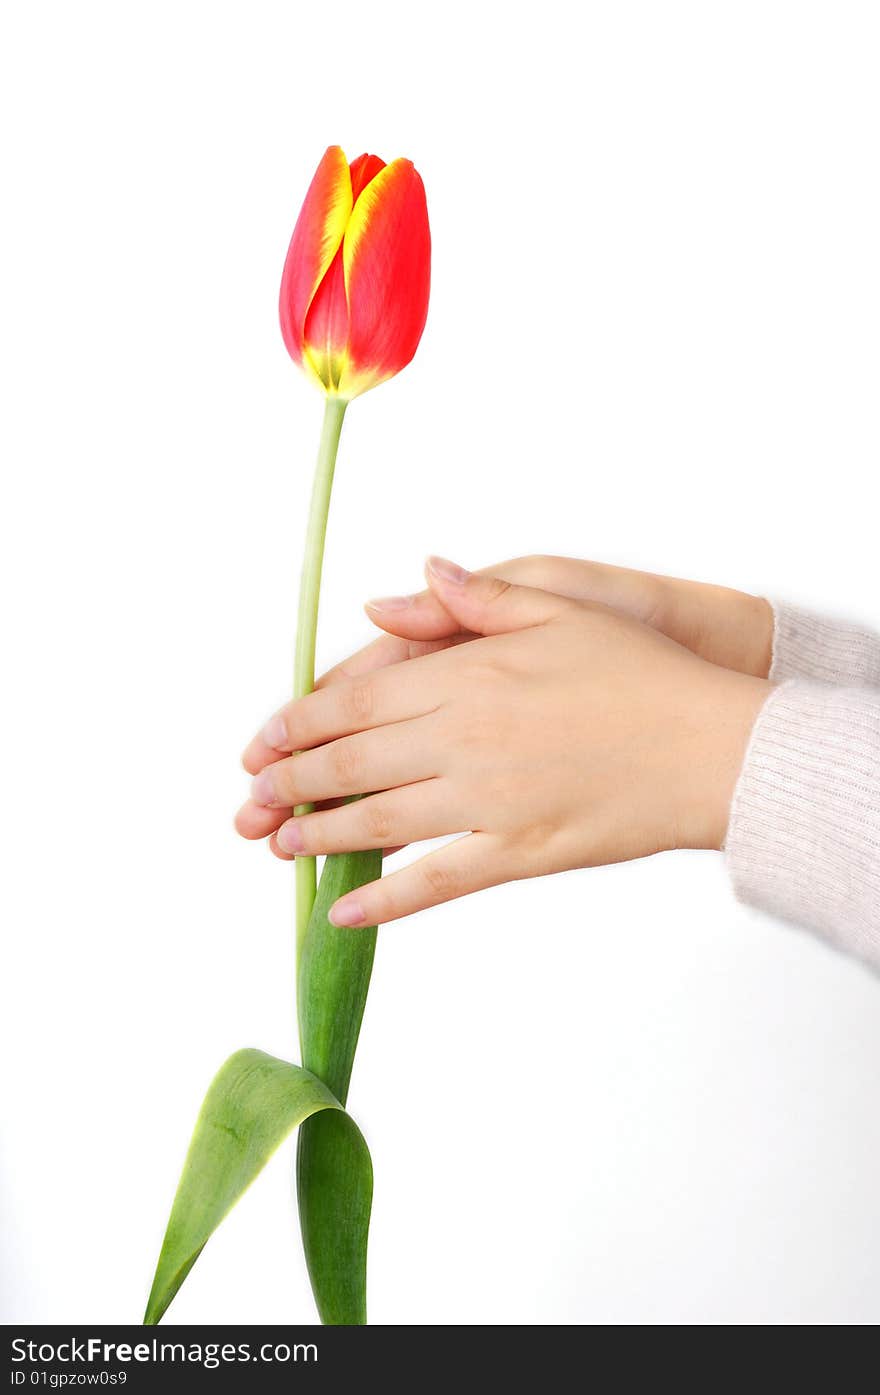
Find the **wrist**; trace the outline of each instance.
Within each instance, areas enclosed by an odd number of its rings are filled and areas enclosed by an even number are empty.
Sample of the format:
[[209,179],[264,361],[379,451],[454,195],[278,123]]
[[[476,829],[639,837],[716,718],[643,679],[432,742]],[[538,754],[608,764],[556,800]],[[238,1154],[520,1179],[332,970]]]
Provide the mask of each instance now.
[[741,598],[742,621],[741,628],[743,646],[741,672],[762,679],[768,678],[772,662],[774,627],[774,611],[770,603],[764,598],[743,594]]
[[726,587],[672,578],[653,577],[648,579],[652,588],[648,594],[651,604],[650,614],[640,617],[711,664],[748,676],[766,679],[771,665],[774,623],[773,609],[765,599]]
[[691,846],[721,851],[725,845],[734,793],[744,764],[755,722],[774,686],[765,678],[727,671],[714,699],[704,731],[706,744],[703,759],[699,761],[696,781],[694,817],[695,839]]

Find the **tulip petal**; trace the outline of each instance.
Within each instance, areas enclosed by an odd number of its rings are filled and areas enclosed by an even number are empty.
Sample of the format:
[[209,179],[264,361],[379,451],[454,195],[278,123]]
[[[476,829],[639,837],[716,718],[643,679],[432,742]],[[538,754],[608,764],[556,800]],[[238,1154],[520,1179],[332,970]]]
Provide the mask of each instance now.
[[352,196],[355,203],[365,187],[385,167],[385,162],[375,155],[365,153],[355,159],[350,166],[350,174],[352,186]]
[[283,340],[292,358],[308,370],[303,354],[304,330],[309,307],[341,244],[353,205],[351,181],[348,162],[340,146],[331,146],[325,152],[310,185],[291,239],[282,276],[279,310]]
[[310,369],[326,392],[336,392],[345,365],[349,331],[349,319],[343,272],[342,250],[340,246],[329,270],[321,281],[307,314],[303,334],[303,365]]
[[357,198],[345,231],[342,254],[350,324],[347,358],[338,387],[339,394],[349,399],[400,371],[414,356],[426,321],[430,283],[430,235],[424,186],[411,161],[398,158],[376,173]]

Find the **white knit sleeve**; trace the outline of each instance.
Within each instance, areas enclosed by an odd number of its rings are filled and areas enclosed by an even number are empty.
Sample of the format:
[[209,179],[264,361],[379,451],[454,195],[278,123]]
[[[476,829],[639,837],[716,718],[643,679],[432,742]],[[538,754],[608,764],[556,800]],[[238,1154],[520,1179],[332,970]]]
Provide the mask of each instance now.
[[[732,803],[725,853],[735,892],[742,901],[816,931],[841,949],[861,957],[880,970],[880,688],[840,687],[813,680],[795,678],[773,689],[757,718]],[[809,644],[814,662],[820,662],[820,644],[812,630],[810,641],[798,641],[800,663]]]
[[774,681],[783,682],[792,677],[813,678],[835,684],[880,686],[880,635],[864,627],[822,617],[784,602],[771,602],[774,612],[773,658],[769,677]]

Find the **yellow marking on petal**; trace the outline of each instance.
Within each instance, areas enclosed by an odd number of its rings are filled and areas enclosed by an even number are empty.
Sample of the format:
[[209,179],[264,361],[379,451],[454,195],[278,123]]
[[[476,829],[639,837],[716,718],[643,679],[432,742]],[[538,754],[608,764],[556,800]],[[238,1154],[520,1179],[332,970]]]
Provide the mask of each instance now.
[[318,362],[310,349],[304,345],[300,366],[306,377],[322,390],[326,392],[328,388],[323,370],[323,366]]
[[359,244],[368,231],[369,224],[377,204],[382,198],[386,184],[395,177],[400,167],[410,163],[402,157],[392,161],[378,172],[362,191],[352,209],[344,232],[343,247],[343,265],[346,295],[348,297],[351,268],[356,257]]
[[333,181],[333,194],[325,214],[323,229],[320,234],[319,255],[316,278],[306,306],[303,323],[313,300],[343,240],[353,209],[351,177],[349,164],[341,147],[333,146],[326,151],[325,159],[329,157],[335,167],[332,171]]
[[338,395],[346,400],[350,401],[395,376],[395,372],[391,370],[367,369],[359,371],[348,368],[350,361],[346,360],[344,375],[340,377],[336,391]]
[[346,353],[331,353],[306,345],[303,354],[303,363],[308,373],[328,395],[337,395],[342,376],[347,366],[348,358]]

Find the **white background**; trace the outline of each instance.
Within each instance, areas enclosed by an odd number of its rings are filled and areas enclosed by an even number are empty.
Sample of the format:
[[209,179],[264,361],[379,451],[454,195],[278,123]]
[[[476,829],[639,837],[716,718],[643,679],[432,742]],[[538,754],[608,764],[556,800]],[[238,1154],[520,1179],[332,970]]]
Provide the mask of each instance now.
[[[4,733],[4,1321],[139,1321],[185,1147],[206,1084],[228,1052],[247,1044],[295,1059],[290,870],[230,830],[246,786],[238,751],[286,692],[305,505],[322,404],[289,363],[275,322],[278,282],[290,232],[313,167],[327,143],[414,158],[426,181],[434,232],[433,302],[421,350],[405,374],[355,404],[346,423],[327,557],[320,654],[325,667],[368,638],[363,599],[418,586],[424,554],[437,550],[472,566],[535,550],[580,555],[731,584],[877,623],[880,19],[872,3],[512,4],[22,3],[6,5],[0,55],[2,194]],[[492,891],[383,931],[350,1102],[371,1144],[377,1179],[370,1259],[373,1322],[852,1323],[880,1320],[880,983],[806,934],[737,907],[718,855],[684,853]],[[168,1322],[311,1321],[286,1146],[210,1244],[169,1314]]]

